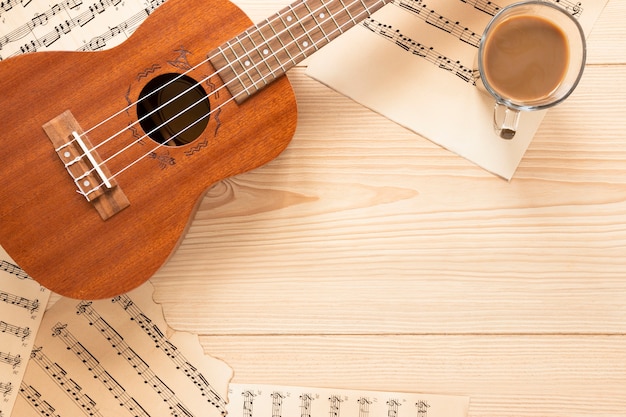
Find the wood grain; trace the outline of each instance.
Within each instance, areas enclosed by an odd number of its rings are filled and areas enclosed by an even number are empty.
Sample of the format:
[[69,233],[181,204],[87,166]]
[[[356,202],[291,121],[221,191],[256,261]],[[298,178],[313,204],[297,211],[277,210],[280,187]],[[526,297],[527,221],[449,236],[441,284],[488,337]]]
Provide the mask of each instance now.
[[[327,90],[297,72],[291,73],[300,106],[299,129],[289,149],[268,167],[216,184],[203,201],[182,246],[156,278],[167,289],[159,293],[159,300],[168,304],[190,293],[195,300],[218,298],[204,305],[178,304],[167,307],[170,317],[189,317],[197,307],[201,322],[186,323],[208,334],[237,333],[249,327],[260,333],[342,333],[349,322],[353,333],[473,332],[552,333],[624,333],[626,291],[624,245],[626,241],[626,145],[596,132],[612,116],[609,107],[591,112],[589,122],[570,118],[566,107],[549,115],[515,178],[509,183],[492,176]],[[597,89],[601,81],[624,73],[623,68],[590,67],[580,91],[567,106],[581,110],[595,99],[588,91],[620,97],[614,83],[612,92]],[[561,125],[577,124],[562,136]],[[349,120],[360,120],[353,128],[341,126]],[[383,132],[384,141],[367,132]],[[232,299],[239,296],[248,301],[240,304]],[[274,306],[265,317],[269,301]],[[201,317],[214,317],[208,323]]]
[[[293,141],[280,157],[260,169],[217,183],[206,195],[178,251],[152,280],[170,326],[199,334],[205,352],[225,360],[234,368],[236,382],[264,383],[470,395],[470,417],[551,417],[626,416],[626,106],[626,27],[623,23],[626,0],[610,0],[590,35],[588,67],[573,97],[549,112],[511,182],[503,181],[304,76],[304,65],[288,73],[298,101],[298,127]],[[287,4],[288,0],[237,0],[255,23]]]
[[282,336],[208,336],[201,339],[204,349],[227,361],[236,371],[233,381],[330,387],[338,386],[380,390],[428,392],[471,396],[469,416],[498,417],[554,417],[623,416],[626,405],[624,390],[626,386],[625,337],[583,336],[466,336],[434,335],[408,336],[390,335]]
[[[217,183],[205,197],[180,248],[153,279],[156,302],[161,302],[170,326],[200,334],[205,351],[228,362],[236,373],[233,381],[470,395],[470,417],[551,417],[626,416],[626,118],[626,51],[625,0],[610,0],[588,39],[589,59],[581,84],[567,101],[549,112],[511,182],[506,182],[313,81],[299,68],[288,73],[297,97],[299,113],[295,138],[281,156],[261,169]],[[257,21],[282,2],[249,0],[237,2]]]
[[[0,88],[3,92],[0,124],[3,128],[3,145],[0,149],[0,175],[5,183],[0,189],[0,242],[13,259],[30,275],[48,288],[69,297],[94,299],[110,297],[130,290],[147,281],[167,259],[176,246],[198,201],[209,186],[219,180],[254,168],[274,158],[287,146],[295,130],[296,111],[295,96],[286,78],[279,78],[263,91],[237,106],[225,90],[219,91],[220,83],[211,66],[204,59],[205,54],[248,28],[251,22],[235,5],[226,1],[179,0],[165,3],[121,46],[93,53],[53,52],[21,55],[3,62],[0,68]],[[187,74],[202,83],[211,94],[214,109],[207,126],[194,143],[176,147],[160,146],[137,127],[138,112],[131,110],[144,90],[146,78],[178,73],[181,50],[185,51],[183,65],[191,69]],[[68,109],[85,131],[130,201],[130,206],[105,221],[77,190],[75,185],[41,127]],[[170,23],[178,19],[186,24],[179,26]],[[206,28],[219,28],[208,33]]]

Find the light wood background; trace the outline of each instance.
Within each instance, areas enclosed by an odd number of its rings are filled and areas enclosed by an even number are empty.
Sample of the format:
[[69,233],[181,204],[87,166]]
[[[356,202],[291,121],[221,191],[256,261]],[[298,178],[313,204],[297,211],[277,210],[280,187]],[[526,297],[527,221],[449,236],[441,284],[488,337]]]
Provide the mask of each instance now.
[[[238,382],[457,394],[471,396],[470,416],[626,416],[626,24],[626,0],[610,0],[588,40],[588,66],[579,88],[567,102],[549,112],[511,183],[498,178],[306,77],[302,66],[289,72],[299,103],[299,128],[287,151],[267,166],[219,183],[209,190],[182,243],[167,265],[152,280],[170,326],[199,334],[205,352],[222,359],[233,367]],[[257,22],[288,4],[290,0],[235,0]]]

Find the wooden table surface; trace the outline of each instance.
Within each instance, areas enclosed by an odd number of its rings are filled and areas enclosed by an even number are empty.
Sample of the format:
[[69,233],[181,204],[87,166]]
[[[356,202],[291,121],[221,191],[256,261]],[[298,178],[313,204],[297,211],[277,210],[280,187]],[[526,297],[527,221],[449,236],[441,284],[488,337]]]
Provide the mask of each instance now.
[[[588,39],[588,64],[579,88],[566,102],[549,112],[511,182],[502,180],[308,78],[302,65],[288,72],[298,100],[299,126],[291,144],[279,158],[260,169],[218,183],[208,191],[179,249],[152,280],[170,326],[199,334],[204,351],[231,364],[236,382],[455,394],[471,396],[470,416],[626,416],[626,24],[626,0],[610,0]],[[259,21],[288,4],[290,0],[236,0],[253,21]]]

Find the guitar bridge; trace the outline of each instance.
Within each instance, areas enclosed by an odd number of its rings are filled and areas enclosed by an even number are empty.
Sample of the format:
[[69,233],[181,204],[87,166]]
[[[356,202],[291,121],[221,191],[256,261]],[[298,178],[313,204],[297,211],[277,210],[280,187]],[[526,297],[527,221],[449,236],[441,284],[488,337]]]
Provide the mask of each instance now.
[[49,121],[42,126],[53,146],[57,154],[77,188],[77,192],[85,197],[87,201],[91,203],[105,221],[131,204],[109,171],[72,114],[68,110]]

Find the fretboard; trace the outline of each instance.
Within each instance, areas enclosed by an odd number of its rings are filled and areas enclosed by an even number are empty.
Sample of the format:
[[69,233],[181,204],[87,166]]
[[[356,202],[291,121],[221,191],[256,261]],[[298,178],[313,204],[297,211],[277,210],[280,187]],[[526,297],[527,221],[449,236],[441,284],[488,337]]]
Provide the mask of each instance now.
[[237,102],[241,102],[282,75],[288,70],[352,27],[357,24],[389,2],[391,0],[298,0],[262,22],[254,26],[218,47],[208,55],[212,64]]

